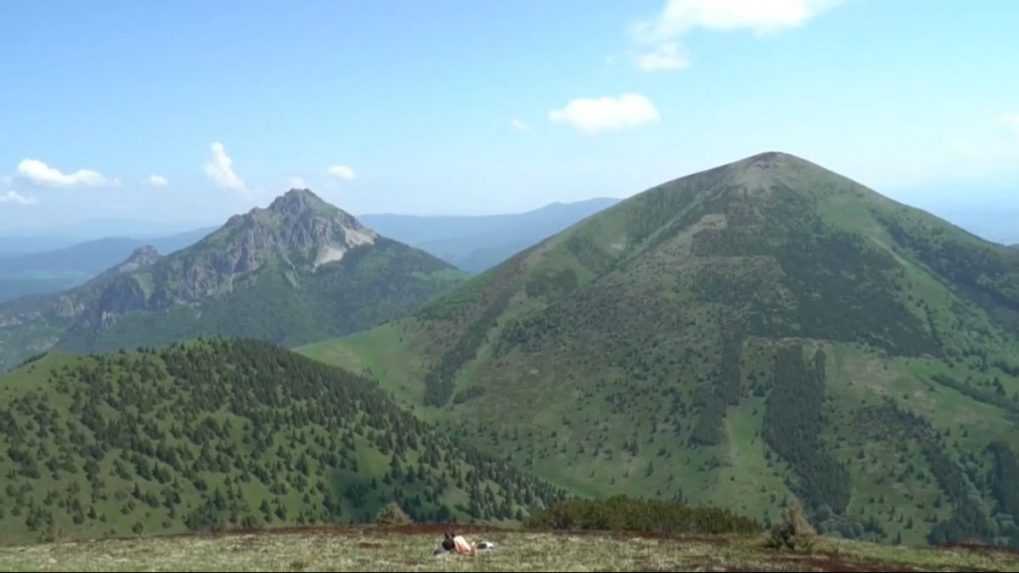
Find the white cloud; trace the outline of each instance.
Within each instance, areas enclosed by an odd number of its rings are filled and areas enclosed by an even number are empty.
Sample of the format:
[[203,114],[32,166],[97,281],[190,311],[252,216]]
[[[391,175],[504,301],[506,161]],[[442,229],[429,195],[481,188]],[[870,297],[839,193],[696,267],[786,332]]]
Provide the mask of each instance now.
[[841,4],[844,0],[667,0],[664,8],[656,19],[639,23],[631,29],[635,40],[643,46],[656,46],[650,52],[646,49],[637,59],[637,66],[646,71],[678,70],[686,68],[687,58],[681,54],[678,42],[686,33],[698,28],[717,31],[748,30],[758,35],[770,34],[801,26],[819,14]]
[[109,179],[94,170],[82,169],[70,174],[65,174],[41,161],[33,159],[25,159],[19,163],[17,170],[19,175],[34,185],[56,187],[66,187],[85,186],[92,187],[116,185],[118,181]]
[[355,172],[350,166],[344,165],[335,165],[328,168],[327,173],[332,176],[343,181],[351,181],[355,179]]
[[695,28],[703,28],[713,30],[729,30],[748,29],[758,34],[772,33],[800,26],[822,12],[840,4],[842,0],[668,0],[662,12],[654,22],[638,24],[638,33],[642,32],[659,41],[678,37]]
[[689,60],[686,54],[681,51],[678,43],[674,42],[669,42],[661,45],[653,51],[645,53],[637,57],[637,64],[640,69],[650,72],[663,71],[674,71],[686,69],[689,65]]
[[512,127],[518,131],[525,132],[530,131],[531,128],[530,125],[520,119],[514,118],[511,122]]
[[0,194],[0,204],[7,203],[12,203],[16,205],[27,206],[35,205],[39,202],[33,197],[23,195],[15,191],[7,191],[7,192]]
[[565,123],[588,135],[594,135],[602,132],[630,128],[656,122],[660,119],[659,113],[651,101],[642,95],[635,93],[625,93],[617,98],[607,97],[592,99],[573,99],[564,108],[550,111],[548,115],[549,120],[555,123]]
[[151,175],[146,179],[146,183],[150,186],[156,188],[166,188],[169,184],[168,180],[166,177],[158,175]]
[[212,155],[211,160],[204,165],[205,173],[216,185],[224,189],[241,192],[247,192],[247,187],[243,180],[237,175],[233,169],[233,161],[227,154],[224,145],[219,142],[213,142],[210,147]]
[[303,178],[296,176],[288,178],[288,185],[290,189],[307,189],[308,187],[307,183]]

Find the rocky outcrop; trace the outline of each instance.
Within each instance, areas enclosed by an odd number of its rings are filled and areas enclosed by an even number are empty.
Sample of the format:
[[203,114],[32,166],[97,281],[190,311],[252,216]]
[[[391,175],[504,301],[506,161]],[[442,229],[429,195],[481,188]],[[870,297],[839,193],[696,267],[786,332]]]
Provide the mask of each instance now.
[[[347,213],[327,203],[308,190],[291,190],[267,207],[230,218],[224,226],[190,247],[164,257],[151,247],[140,248],[125,261],[78,288],[57,295],[0,306],[0,370],[13,365],[25,355],[24,348],[57,343],[50,338],[58,337],[60,347],[77,352],[103,351],[124,344],[158,343],[200,334],[255,337],[277,341],[309,341],[315,337],[343,335],[393,317],[429,298],[449,283],[430,279],[431,274],[449,270],[449,265],[422,252],[379,236]],[[126,317],[146,317],[144,324]]]
[[92,328],[102,328],[115,322],[118,315],[137,310],[159,310],[182,304],[191,305],[230,293],[266,267],[278,267],[285,271],[291,286],[299,286],[303,274],[318,272],[325,265],[340,264],[351,250],[372,247],[379,235],[361,224],[351,215],[327,203],[310,191],[295,189],[276,199],[267,209],[256,208],[245,214],[232,217],[223,227],[189,249],[164,257],[150,247],[139,249],[126,261],[111,271],[121,276],[107,280],[99,297],[84,309],[77,308],[68,301],[63,304],[86,316],[85,322]]
[[161,257],[158,251],[150,245],[146,245],[135,250],[127,260],[112,269],[114,273],[130,273],[138,270],[142,268],[156,263]]
[[255,209],[246,214],[232,217],[225,226],[192,248],[167,258],[161,266],[167,269],[166,275],[177,278],[158,286],[153,299],[155,303],[164,305],[186,303],[231,292],[244,277],[269,265],[279,265],[298,274],[317,271],[322,266],[342,261],[350,250],[373,245],[378,238],[377,233],[363,226],[351,215],[326,203],[308,190],[292,190],[277,199],[266,209]]

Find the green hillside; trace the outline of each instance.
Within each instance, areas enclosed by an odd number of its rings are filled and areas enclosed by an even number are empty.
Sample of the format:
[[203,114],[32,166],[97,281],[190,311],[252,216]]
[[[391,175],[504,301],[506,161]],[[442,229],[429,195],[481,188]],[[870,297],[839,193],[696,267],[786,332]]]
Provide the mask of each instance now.
[[353,217],[305,190],[292,190],[269,207],[233,217],[225,225],[195,245],[163,258],[152,248],[140,248],[131,258],[82,286],[67,292],[0,304],[0,371],[12,368],[27,357],[53,348],[75,352],[102,352],[147,345],[159,345],[201,336],[223,336],[257,338],[288,346],[349,334],[405,315],[462,280],[464,274],[435,257],[379,235],[361,225]]
[[460,444],[399,408],[374,383],[262,342],[206,340],[154,350],[82,357],[51,353],[0,378],[0,472],[4,477],[0,500],[0,541],[9,542],[169,533],[226,528],[273,527],[372,520],[383,505],[395,500],[417,520],[517,520],[533,507],[543,506],[556,493],[548,486]]
[[351,337],[303,347],[306,355],[370,374],[423,417],[455,428],[477,446],[503,452],[513,464],[577,493],[649,495],[724,506],[765,521],[775,517],[788,498],[800,497],[822,530],[855,538],[923,544],[973,538],[1018,544],[1015,465],[1019,448],[1019,257],[1014,251],[984,241],[927,214],[896,203],[844,177],[786,154],[768,153],[660,185],[596,215],[526,251],[407,318]]

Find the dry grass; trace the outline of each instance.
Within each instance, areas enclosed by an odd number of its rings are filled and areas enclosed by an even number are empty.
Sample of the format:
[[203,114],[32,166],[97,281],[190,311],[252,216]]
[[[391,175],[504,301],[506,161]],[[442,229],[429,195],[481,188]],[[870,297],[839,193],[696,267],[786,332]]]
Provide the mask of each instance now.
[[766,549],[762,539],[736,538],[660,539],[615,535],[578,535],[497,531],[468,534],[472,540],[487,539],[499,545],[497,551],[474,558],[432,556],[432,549],[442,537],[435,530],[393,531],[367,529],[359,530],[322,530],[228,535],[217,537],[174,537],[70,543],[0,548],[0,571],[198,571],[502,571],[687,570],[696,571],[753,570],[845,571],[968,570],[1019,570],[1019,556],[1005,552],[899,548],[819,539],[812,553],[784,553]]

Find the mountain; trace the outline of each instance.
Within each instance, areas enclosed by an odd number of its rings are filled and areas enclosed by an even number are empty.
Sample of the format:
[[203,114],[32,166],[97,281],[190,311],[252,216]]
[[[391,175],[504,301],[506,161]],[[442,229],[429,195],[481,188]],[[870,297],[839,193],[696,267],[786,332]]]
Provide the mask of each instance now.
[[58,292],[78,286],[102,271],[129,257],[133,251],[149,244],[163,253],[171,253],[196,243],[215,229],[202,229],[147,241],[131,238],[106,238],[89,241],[50,251],[0,257],[0,302],[28,295]]
[[611,198],[598,198],[574,203],[554,203],[533,211],[517,214],[486,216],[445,216],[365,215],[360,219],[381,233],[424,250],[468,272],[477,273],[489,269],[517,253],[618,202]]
[[502,450],[514,464],[575,493],[648,495],[723,506],[768,523],[792,497],[799,498],[820,530],[849,537],[916,543],[977,539],[1019,542],[1011,515],[1019,515],[1019,447],[1019,253],[980,239],[926,213],[897,203],[847,178],[785,153],[766,153],[660,185],[616,205],[519,254],[406,318],[354,336],[301,348],[307,355],[370,375],[422,415],[453,427],[479,448]]
[[557,495],[553,489],[461,444],[397,407],[374,383],[262,342],[205,340],[138,352],[80,357],[52,353],[0,378],[0,469],[5,477],[0,500],[0,532],[5,542],[179,533],[190,530],[236,529],[371,521],[385,504],[395,501],[417,521],[477,519],[495,521],[520,518],[529,508],[547,504]]
[[461,272],[425,253],[379,235],[345,212],[326,203],[307,190],[292,190],[267,207],[236,216],[193,246],[163,257],[149,246],[139,249],[126,261],[81,286],[61,294],[23,299],[0,305],[0,369],[9,368],[30,355],[54,348],[76,352],[97,352],[162,344],[202,336],[230,336],[258,338],[289,346],[351,333],[403,315],[461,279]]
[[63,248],[71,245],[76,242],[73,238],[62,236],[0,236],[0,258],[14,256]]

